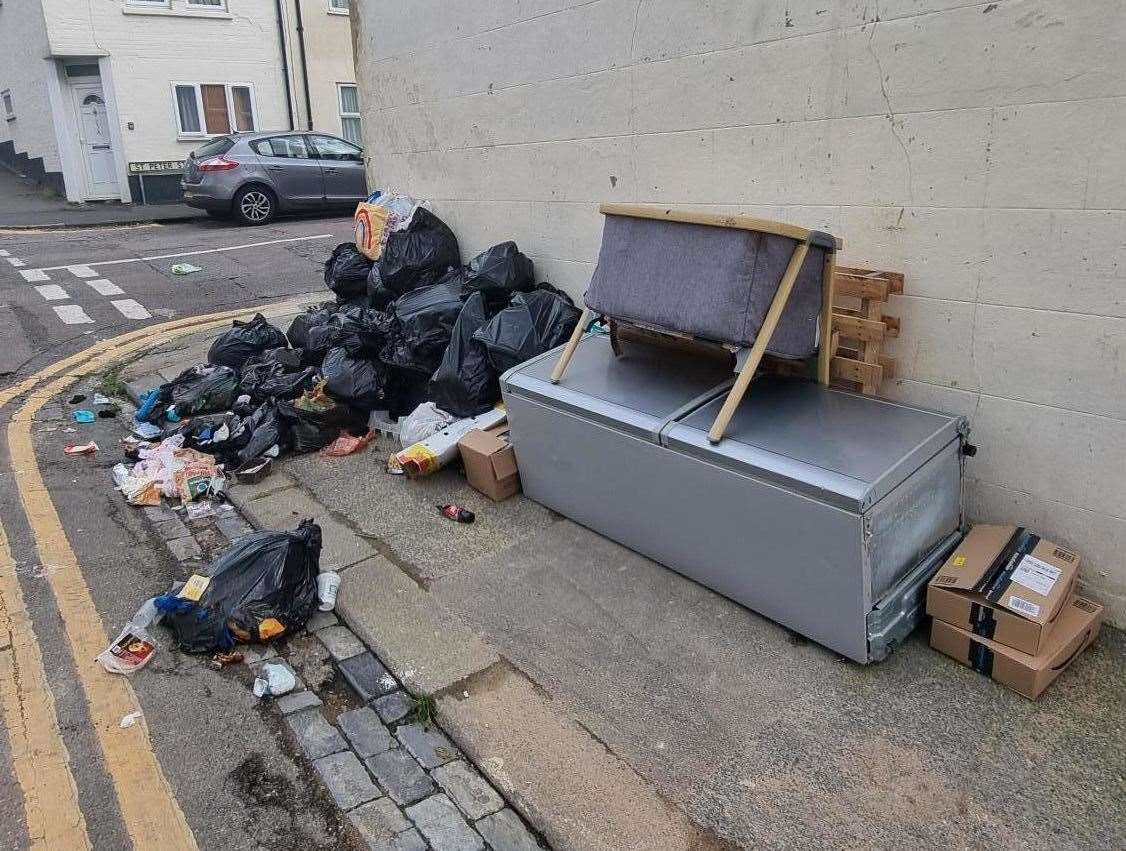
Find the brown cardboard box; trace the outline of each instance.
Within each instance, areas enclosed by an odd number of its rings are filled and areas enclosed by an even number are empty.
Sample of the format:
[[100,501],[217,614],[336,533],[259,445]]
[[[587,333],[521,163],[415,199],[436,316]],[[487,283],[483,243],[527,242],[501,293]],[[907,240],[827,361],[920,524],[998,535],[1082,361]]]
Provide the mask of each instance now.
[[927,597],[927,614],[984,637],[1033,655],[1039,653],[1052,630],[1061,609],[1072,592],[1080,561],[1076,554],[1020,527],[979,525],[973,528],[930,582]]
[[1031,655],[981,637],[938,619],[932,621],[931,646],[939,651],[1031,699],[1036,699],[1080,653],[1097,638],[1102,620],[1103,606],[1084,598],[1073,595],[1060,613],[1055,626],[1051,631],[1042,651],[1037,655]]
[[513,448],[509,442],[509,427],[506,423],[484,430],[473,430],[464,435],[458,442],[461,456],[469,484],[477,490],[496,501],[501,501],[520,491],[519,475]]

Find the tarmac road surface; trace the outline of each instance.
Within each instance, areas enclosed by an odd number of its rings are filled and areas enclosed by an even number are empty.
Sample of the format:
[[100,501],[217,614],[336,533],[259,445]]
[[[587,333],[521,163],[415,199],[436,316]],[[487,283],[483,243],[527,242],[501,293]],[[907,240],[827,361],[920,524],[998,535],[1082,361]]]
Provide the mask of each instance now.
[[[333,246],[350,235],[349,219],[301,219],[250,230],[212,222],[35,233],[0,231],[0,569],[0,754],[0,848],[155,848],[281,849],[350,847],[337,813],[284,740],[277,715],[262,711],[250,693],[251,676],[245,665],[215,673],[202,662],[162,647],[142,676],[129,681],[93,670],[89,634],[97,627],[113,638],[145,599],[168,588],[175,566],[138,511],[123,512],[111,498],[108,480],[122,424],[101,419],[78,434],[68,405],[49,400],[31,420],[18,413],[37,398],[17,396],[18,384],[36,371],[112,337],[172,319],[273,302],[323,287],[321,265]],[[91,457],[71,458],[61,452],[66,441],[99,439],[107,450]],[[134,704],[143,712],[143,723],[122,729],[118,724]],[[175,262],[191,262],[203,271],[180,277],[169,272]]]

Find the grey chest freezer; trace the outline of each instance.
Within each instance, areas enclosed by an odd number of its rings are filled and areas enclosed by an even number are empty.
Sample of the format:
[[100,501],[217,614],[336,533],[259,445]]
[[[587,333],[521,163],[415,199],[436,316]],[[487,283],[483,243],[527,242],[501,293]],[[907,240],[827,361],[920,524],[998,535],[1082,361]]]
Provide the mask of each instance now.
[[559,385],[549,382],[558,349],[511,369],[500,379],[523,488],[528,497],[860,663],[880,660],[919,623],[924,609],[925,585],[961,536],[963,448],[968,431],[965,419],[791,379],[763,377],[755,380],[721,441],[713,446],[706,437],[733,379],[728,364],[641,344],[624,344],[621,356],[615,357],[605,334],[586,335]]

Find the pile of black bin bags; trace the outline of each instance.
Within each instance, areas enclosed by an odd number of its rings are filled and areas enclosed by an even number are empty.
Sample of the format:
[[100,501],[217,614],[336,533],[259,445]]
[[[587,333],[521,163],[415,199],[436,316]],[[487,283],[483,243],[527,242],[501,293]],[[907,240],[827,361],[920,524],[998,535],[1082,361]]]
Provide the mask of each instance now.
[[386,409],[392,418],[403,417],[428,400],[459,418],[481,414],[499,401],[499,375],[510,367],[561,344],[572,332],[580,314],[568,296],[547,284],[535,284],[533,264],[512,241],[496,245],[461,266],[456,236],[436,215],[418,207],[407,229],[391,234],[379,261],[371,263],[350,242],[337,246],[325,264],[325,284],[337,297],[294,318],[285,335],[259,315],[248,322],[237,322],[211,345],[207,367],[195,367],[162,389],[161,402],[184,396],[205,379],[222,390],[205,396],[216,404],[192,406],[194,418],[182,429],[187,446],[211,453],[234,469],[264,456],[316,451],[334,440],[343,430],[363,435],[371,410]]

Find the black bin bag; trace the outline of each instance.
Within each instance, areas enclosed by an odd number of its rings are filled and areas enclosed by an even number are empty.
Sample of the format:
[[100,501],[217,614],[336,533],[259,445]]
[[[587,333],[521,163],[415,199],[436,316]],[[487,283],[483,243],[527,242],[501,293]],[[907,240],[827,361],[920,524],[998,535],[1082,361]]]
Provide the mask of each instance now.
[[235,371],[227,366],[216,366],[198,365],[184,370],[176,378],[160,387],[160,399],[166,405],[175,405],[177,412],[181,417],[228,410],[238,395],[239,379]]
[[241,537],[209,567],[210,581],[197,604],[168,595],[156,599],[157,608],[166,613],[162,623],[170,628],[180,649],[194,654],[229,649],[236,641],[263,642],[282,635],[292,634],[304,625],[317,606],[317,579],[322,540],[320,526],[306,518],[293,532],[259,531]]
[[368,411],[378,408],[383,401],[387,375],[387,368],[377,360],[351,356],[343,347],[337,347],[328,352],[321,370],[325,381],[325,392],[334,399],[361,410]]
[[240,381],[240,392],[251,396],[252,401],[261,402],[270,398],[286,400],[293,399],[313,387],[319,376],[319,371],[313,367],[293,370],[278,362],[252,363],[244,367]]
[[249,322],[233,321],[233,327],[215,340],[208,351],[208,363],[215,365],[223,365],[240,371],[248,360],[269,348],[288,347],[288,341],[284,333],[270,324],[261,314],[257,314]]
[[326,286],[336,294],[339,299],[348,300],[366,296],[367,278],[373,262],[357,250],[353,241],[340,244],[335,248],[324,266],[324,279]]
[[459,418],[475,416],[490,409],[500,397],[498,374],[489,360],[488,352],[484,344],[474,339],[474,334],[510,301],[506,293],[499,298],[490,298],[486,292],[475,292],[467,299],[453,328],[451,340],[429,385],[430,399],[440,408]]
[[[407,228],[389,235],[380,258],[375,264],[378,270],[378,283],[374,289],[381,287],[395,294],[401,294],[436,282],[449,268],[460,266],[460,253],[456,237],[447,225],[429,210],[419,207],[415,211]],[[374,287],[368,286],[369,293]]]
[[405,294],[395,301],[391,308],[392,317],[388,342],[381,354],[381,359],[390,366],[422,373],[429,377],[437,368],[450,341],[454,325],[463,307],[461,281],[455,276],[450,276],[443,282]]
[[327,305],[322,305],[317,307],[311,307],[293,319],[286,334],[290,345],[294,348],[305,348],[308,332],[312,327],[323,324],[328,321],[335,312],[334,307]]
[[473,339],[487,349],[490,362],[498,375],[512,367],[562,344],[569,338],[581,314],[566,297],[542,289],[514,295],[510,305],[498,313],[475,333]]
[[277,447],[276,456],[284,455],[291,447],[291,436],[288,423],[279,414],[277,404],[274,400],[267,400],[251,414],[240,421],[237,430],[232,433],[232,440],[240,447],[235,460],[238,466],[242,466],[255,459],[265,455],[274,455],[273,447]]
[[464,273],[467,287],[471,290],[504,290],[510,292],[533,289],[534,283],[534,267],[532,262],[527,256],[520,252],[515,242],[509,241],[491,247],[475,257],[466,265]]

